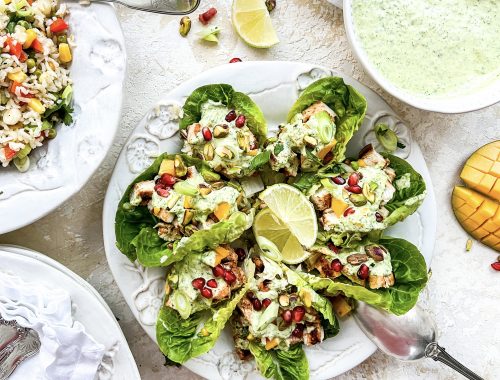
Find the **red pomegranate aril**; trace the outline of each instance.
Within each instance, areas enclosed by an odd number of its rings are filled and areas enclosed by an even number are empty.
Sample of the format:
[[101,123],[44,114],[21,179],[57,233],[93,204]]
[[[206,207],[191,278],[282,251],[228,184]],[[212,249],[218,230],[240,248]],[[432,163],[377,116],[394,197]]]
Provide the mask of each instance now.
[[237,58],[233,58],[228,62],[231,63],[238,63],[243,61],[241,59],[236,57]]
[[224,280],[229,284],[231,284],[235,282],[236,280],[236,276],[230,271],[226,271],[224,275]]
[[305,309],[303,306],[297,306],[292,310],[293,320],[298,323],[302,321],[305,315],[306,310]]
[[218,265],[212,269],[212,272],[215,277],[223,277],[226,271],[221,265]]
[[272,301],[268,298],[266,298],[262,300],[262,304],[263,308],[267,308],[271,303]]
[[237,117],[237,115],[235,111],[233,110],[231,111],[226,115],[225,119],[227,122],[231,122],[235,120]]
[[239,115],[236,120],[235,122],[235,126],[238,128],[240,128],[244,127],[246,120],[245,116],[243,115]]
[[205,279],[201,278],[197,278],[193,280],[192,281],[192,286],[196,289],[200,290],[204,288],[205,284]]
[[331,151],[327,153],[323,159],[323,163],[325,164],[330,162],[334,158],[333,151],[332,153]]
[[341,248],[342,247],[337,247],[336,245],[331,242],[328,243],[328,248],[332,251],[337,254],[340,252]]
[[369,268],[367,265],[363,264],[362,264],[359,269],[357,273],[358,278],[362,279],[363,280],[367,279],[369,276]]
[[499,271],[500,271],[500,262],[494,262],[496,263],[492,263],[491,266],[494,270]]
[[350,185],[346,186],[345,185],[345,189],[350,192],[356,194],[360,194],[362,193],[362,189],[359,185],[349,186]]
[[213,297],[213,294],[211,289],[207,288],[203,288],[201,291],[201,295],[205,298],[209,299]]
[[260,300],[256,298],[252,300],[252,303],[253,307],[256,311],[260,311],[262,308],[262,304]]
[[351,207],[349,207],[349,208],[345,210],[343,216],[346,217],[350,215],[355,213],[355,209]]
[[211,288],[216,288],[217,286],[217,281],[214,279],[209,279],[211,280],[207,281],[207,286]]
[[376,212],[375,215],[376,221],[380,223],[384,220],[384,218],[380,213]]
[[357,185],[359,181],[359,177],[358,173],[355,172],[351,174],[348,179],[348,184],[349,186],[353,186]]
[[235,251],[238,257],[238,261],[243,261],[246,257],[246,253],[244,249],[242,248],[236,248]]
[[292,332],[292,336],[296,337],[297,338],[302,338],[303,336],[303,332],[305,328],[306,327],[302,324],[297,324],[295,329]]
[[292,311],[290,310],[284,310],[282,314],[282,318],[285,323],[291,323],[292,319]]
[[334,183],[338,185],[343,185],[347,182],[346,181],[343,177],[339,176],[335,177],[334,177],[331,179],[333,183]]
[[249,300],[253,301],[252,300],[256,298],[254,293],[250,291],[248,292],[247,292],[246,296]]
[[216,9],[212,7],[205,12],[199,15],[199,20],[203,25],[207,25],[210,20],[217,14],[217,10]]
[[160,178],[160,182],[165,185],[170,187],[174,185],[176,182],[176,178],[173,176],[167,173],[164,173]]
[[212,133],[208,127],[203,127],[202,130],[202,134],[205,141],[209,141],[212,140]]
[[343,268],[343,266],[340,260],[338,259],[334,259],[331,264],[331,267],[334,272],[341,272]]

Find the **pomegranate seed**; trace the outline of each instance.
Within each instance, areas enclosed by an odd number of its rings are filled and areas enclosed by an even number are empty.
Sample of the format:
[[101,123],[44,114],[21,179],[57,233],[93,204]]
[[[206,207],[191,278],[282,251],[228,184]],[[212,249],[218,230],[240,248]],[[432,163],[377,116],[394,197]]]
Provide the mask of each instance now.
[[499,271],[500,271],[500,262],[494,262],[496,263],[492,263],[491,266],[494,270]]
[[355,213],[355,209],[351,207],[349,207],[349,208],[345,210],[343,216],[346,217],[350,215]]
[[221,265],[218,265],[212,269],[212,272],[215,277],[223,277],[226,271]]
[[167,173],[164,173],[160,178],[160,182],[165,185],[170,187],[174,185],[176,182],[176,178],[173,176]]
[[357,273],[358,277],[363,280],[367,279],[369,276],[369,267],[367,266],[368,265],[362,264],[359,269]]
[[334,177],[330,180],[333,180],[331,181],[338,185],[343,185],[347,182],[346,181],[343,177],[339,176],[335,177]]
[[233,58],[228,62],[231,63],[238,63],[243,61],[239,58]]
[[255,297],[254,293],[250,291],[249,293],[248,291],[246,295],[248,299],[252,301],[252,300],[256,298]]
[[224,275],[224,280],[229,284],[231,284],[235,282],[236,281],[236,277],[235,274],[230,271],[226,271]]
[[376,212],[375,215],[376,221],[380,223],[381,222],[385,219],[383,217],[380,213]]
[[214,279],[209,279],[211,280],[207,281],[207,286],[211,288],[216,288],[217,286],[217,281]]
[[341,272],[343,268],[343,266],[340,260],[338,259],[334,259],[331,264],[331,267],[334,272]]
[[302,306],[297,306],[293,309],[292,313],[294,321],[297,322],[297,323],[302,321],[305,315],[305,308]]
[[362,189],[359,185],[355,185],[353,186],[345,186],[345,189],[350,192],[356,194],[360,194],[362,193]]
[[236,250],[235,251],[238,257],[238,261],[243,261],[246,257],[246,253],[244,249],[242,248],[236,248]]
[[262,304],[260,300],[256,298],[252,300],[252,303],[253,307],[256,311],[260,311],[262,308]]
[[305,328],[305,326],[304,325],[299,323],[300,324],[297,324],[295,329],[292,332],[292,336],[296,337],[297,338],[302,338],[303,336],[303,332]]
[[201,291],[201,295],[205,298],[209,299],[213,297],[213,294],[211,289],[207,288],[203,288]]
[[227,122],[231,122],[235,120],[237,117],[237,115],[235,111],[233,110],[231,111],[226,115],[225,119]]
[[263,308],[267,308],[271,303],[272,301],[268,298],[266,298],[262,300],[262,304]]
[[238,128],[242,128],[245,125],[246,119],[244,115],[239,115],[236,120],[235,122],[235,126]]
[[283,311],[282,315],[281,315],[284,322],[287,323],[291,323],[292,319],[292,311],[290,310],[287,310]]
[[209,141],[212,140],[212,133],[208,127],[203,127],[202,130],[202,134],[205,141]]
[[205,279],[201,278],[197,278],[193,280],[192,281],[192,285],[195,289],[202,290],[205,285]]
[[212,7],[205,12],[199,15],[199,20],[203,25],[207,25],[210,20],[217,14],[217,10],[216,9]]
[[331,242],[328,243],[328,248],[332,251],[337,254],[340,252],[341,248],[342,247],[337,247],[336,245]]
[[349,186],[353,186],[357,185],[359,181],[359,177],[358,173],[355,172],[351,174],[348,179],[348,184]]

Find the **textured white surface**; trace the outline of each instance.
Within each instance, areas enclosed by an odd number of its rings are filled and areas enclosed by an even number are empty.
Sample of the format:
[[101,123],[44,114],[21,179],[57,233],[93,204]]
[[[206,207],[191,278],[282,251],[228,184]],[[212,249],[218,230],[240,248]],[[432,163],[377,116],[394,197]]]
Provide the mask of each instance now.
[[[489,264],[497,258],[497,253],[477,243],[470,252],[465,252],[466,235],[453,217],[450,205],[450,194],[453,185],[457,183],[460,167],[468,156],[482,145],[500,137],[500,104],[473,113],[458,115],[445,115],[417,110],[396,100],[385,93],[367,77],[352,56],[343,28],[341,11],[324,0],[279,0],[273,18],[281,40],[280,44],[268,51],[255,51],[236,39],[229,22],[229,1],[203,1],[202,9],[215,3],[220,12],[215,21],[223,28],[220,46],[211,46],[197,41],[193,32],[187,40],[177,36],[178,18],[140,13],[119,7],[118,11],[124,30],[128,55],[128,76],[121,127],[112,151],[94,177],[81,192],[57,210],[33,225],[0,237],[0,242],[21,244],[47,253],[91,282],[107,301],[118,318],[134,354],[143,379],[175,378],[181,380],[200,379],[186,369],[164,368],[162,357],[149,337],[145,335],[118,291],[107,266],[103,248],[101,216],[103,199],[109,177],[119,151],[129,134],[150,107],[175,86],[198,73],[237,56],[245,60],[297,60],[326,66],[349,74],[378,92],[404,120],[422,149],[431,173],[438,206],[438,235],[432,267],[433,273],[429,286],[422,297],[423,305],[430,310],[440,330],[440,343],[460,360],[465,362],[487,379],[496,379],[500,371],[500,343],[498,290],[500,286],[500,273],[491,271]],[[445,380],[458,378],[453,372],[429,360],[415,364],[402,364],[377,353],[361,365],[337,379],[434,379]]]

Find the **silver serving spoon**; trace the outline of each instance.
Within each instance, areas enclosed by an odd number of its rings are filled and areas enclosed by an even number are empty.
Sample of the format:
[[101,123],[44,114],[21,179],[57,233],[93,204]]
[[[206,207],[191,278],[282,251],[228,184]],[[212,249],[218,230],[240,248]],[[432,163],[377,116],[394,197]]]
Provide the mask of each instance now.
[[407,361],[412,361],[424,358],[431,358],[436,361],[440,361],[469,379],[476,380],[484,380],[468,369],[453,358],[436,342],[436,326],[429,314],[417,306],[403,316],[396,316],[368,305],[362,302],[357,302],[354,318],[363,331],[383,352],[400,360]]
[[201,0],[81,0],[81,4],[96,2],[107,2],[120,4],[132,9],[154,13],[173,15],[186,15],[195,11],[200,4]]

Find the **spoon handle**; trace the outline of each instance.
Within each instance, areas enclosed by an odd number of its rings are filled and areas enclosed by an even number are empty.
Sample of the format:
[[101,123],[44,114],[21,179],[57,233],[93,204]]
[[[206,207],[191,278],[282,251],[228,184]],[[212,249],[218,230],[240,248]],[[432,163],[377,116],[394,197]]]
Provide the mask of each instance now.
[[432,342],[427,345],[425,352],[425,357],[431,358],[435,361],[439,361],[445,364],[461,374],[467,378],[473,380],[485,380],[473,372],[460,363],[445,351],[445,348],[439,346],[437,342]]

